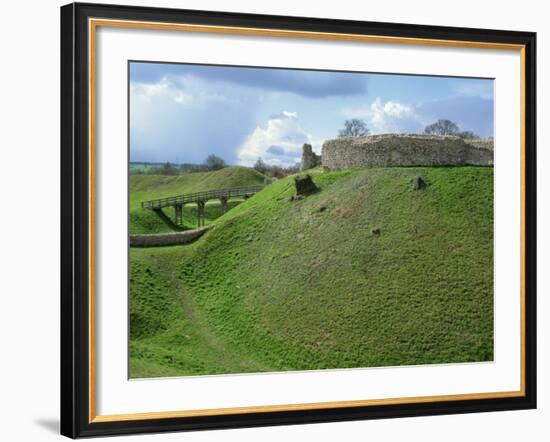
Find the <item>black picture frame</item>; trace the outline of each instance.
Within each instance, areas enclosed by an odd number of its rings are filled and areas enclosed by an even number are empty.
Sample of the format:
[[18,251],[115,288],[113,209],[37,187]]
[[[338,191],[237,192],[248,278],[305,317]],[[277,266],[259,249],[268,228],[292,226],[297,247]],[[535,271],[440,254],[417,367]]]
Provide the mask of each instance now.
[[[72,438],[139,433],[230,428],[447,414],[536,408],[536,33],[524,32],[340,20],[126,6],[74,3],[61,7],[61,329],[61,434]],[[90,320],[89,287],[90,279],[89,206],[90,200],[88,143],[89,139],[89,22],[90,18],[167,23],[177,23],[344,34],[384,36],[405,38],[522,45],[524,52],[524,240],[524,345],[524,396],[411,403],[249,413],[191,417],[175,417],[95,422],[90,417]]]

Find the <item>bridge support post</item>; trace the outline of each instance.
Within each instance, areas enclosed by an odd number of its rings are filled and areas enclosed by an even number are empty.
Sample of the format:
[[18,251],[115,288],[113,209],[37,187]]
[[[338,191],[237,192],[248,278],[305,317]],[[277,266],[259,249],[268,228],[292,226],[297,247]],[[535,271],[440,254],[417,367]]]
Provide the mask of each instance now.
[[227,196],[223,196],[221,197],[220,198],[221,208],[222,214],[225,214],[227,212],[228,206],[228,198]]
[[181,226],[183,222],[183,205],[177,204],[178,205],[174,205],[175,215],[175,224],[179,226]]
[[201,222],[204,227],[204,219],[205,205],[205,201],[200,200],[198,201],[197,202],[197,227],[201,227]]

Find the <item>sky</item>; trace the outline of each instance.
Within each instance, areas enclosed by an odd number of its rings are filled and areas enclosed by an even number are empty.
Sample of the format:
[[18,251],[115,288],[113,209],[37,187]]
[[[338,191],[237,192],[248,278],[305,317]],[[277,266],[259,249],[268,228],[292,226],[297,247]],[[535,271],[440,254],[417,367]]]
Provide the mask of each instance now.
[[209,154],[220,156],[230,165],[252,166],[259,158],[272,165],[290,166],[300,161],[303,143],[309,143],[318,154],[325,140],[336,137],[347,119],[357,118],[364,120],[371,133],[422,133],[426,125],[441,119],[453,120],[461,130],[472,131],[482,137],[493,136],[493,79],[480,79],[365,73],[159,63],[131,62],[129,79],[130,99],[130,162],[202,163]]

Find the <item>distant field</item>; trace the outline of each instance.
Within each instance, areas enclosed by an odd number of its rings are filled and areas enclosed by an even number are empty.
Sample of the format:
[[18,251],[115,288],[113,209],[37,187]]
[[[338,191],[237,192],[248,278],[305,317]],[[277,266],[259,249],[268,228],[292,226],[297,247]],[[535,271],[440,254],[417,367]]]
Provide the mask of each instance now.
[[146,173],[150,172],[154,170],[158,170],[162,167],[160,164],[158,165],[149,164],[145,163],[130,163],[129,166],[129,170],[130,174],[141,173]]
[[[294,192],[293,177],[278,180],[219,218],[210,220],[212,228],[196,242],[188,245],[130,250],[130,377],[186,375],[486,361],[493,359],[493,169],[488,167],[412,168],[355,169],[343,172],[319,172],[312,175],[321,191],[298,201],[289,201]],[[192,191],[261,183],[264,176],[251,174],[250,169],[230,168],[204,176],[161,177],[131,176],[131,231],[165,231],[165,227],[147,218],[137,208],[141,200]],[[422,191],[412,191],[411,180],[420,174],[429,185]]]
[[[240,167],[227,167],[216,171],[208,172],[190,172],[177,176],[155,175],[130,175],[130,234],[161,233],[182,229],[196,228],[196,205],[188,205],[184,207],[183,220],[183,227],[177,228],[167,223],[152,211],[141,209],[141,202],[147,200],[167,197],[181,194],[218,189],[262,184],[266,178],[264,175],[250,168]],[[206,205],[205,214],[205,221],[207,225],[213,220],[221,215],[221,208],[218,201],[211,201]],[[167,208],[164,213],[170,218],[174,218],[173,208]],[[242,200],[233,200],[229,202],[229,207],[234,207]]]
[[129,169],[130,174],[152,174],[175,175],[179,175],[190,172],[197,172],[206,171],[206,166],[202,164],[195,164],[187,163],[183,164],[167,163],[150,163],[130,162]]

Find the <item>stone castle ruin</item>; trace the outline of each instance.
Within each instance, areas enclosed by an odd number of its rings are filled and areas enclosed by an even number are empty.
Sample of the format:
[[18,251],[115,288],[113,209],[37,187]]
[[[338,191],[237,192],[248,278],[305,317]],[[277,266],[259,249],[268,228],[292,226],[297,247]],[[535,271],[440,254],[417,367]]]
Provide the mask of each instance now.
[[321,156],[314,153],[310,144],[304,144],[303,147],[302,159],[301,166],[302,170],[306,170],[321,165]]
[[425,166],[493,166],[493,139],[464,139],[454,136],[384,134],[359,137],[341,137],[325,141],[322,147],[322,156],[316,155],[308,144],[303,145],[302,170],[320,165],[329,170],[335,170],[359,167]]

